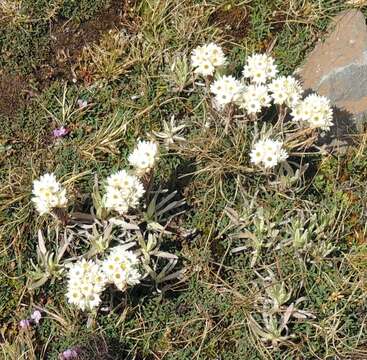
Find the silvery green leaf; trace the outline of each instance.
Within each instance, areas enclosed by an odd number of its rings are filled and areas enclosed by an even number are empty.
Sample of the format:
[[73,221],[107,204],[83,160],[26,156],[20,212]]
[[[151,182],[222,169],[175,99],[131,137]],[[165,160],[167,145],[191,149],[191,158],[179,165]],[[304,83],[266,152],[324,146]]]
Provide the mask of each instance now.
[[148,236],[148,241],[146,245],[146,250],[149,252],[153,250],[156,246],[158,241],[156,235],[149,233]]
[[158,252],[154,252],[154,256],[163,258],[172,259],[177,259],[179,258],[175,255],[167,252],[160,251],[156,251]]
[[242,246],[238,247],[231,249],[230,253],[234,254],[245,250],[249,247],[246,246]]
[[148,221],[147,228],[148,230],[157,231],[161,232],[164,231],[164,227],[158,223],[153,221],[149,222]]
[[185,205],[186,202],[183,200],[178,200],[180,201],[175,201],[169,204],[164,208],[156,212],[156,216],[158,217],[174,209],[182,206]]
[[169,261],[162,270],[157,276],[156,278],[156,282],[159,283],[165,280],[162,280],[165,278],[176,265],[178,260],[176,259],[170,259]]
[[57,262],[59,262],[62,258],[65,252],[73,239],[73,237],[71,233],[69,237],[67,237],[66,231],[64,235],[64,240],[60,245],[60,247],[57,254]]
[[123,220],[115,218],[112,218],[109,220],[111,224],[119,226],[126,230],[139,230],[139,226],[133,223],[129,223]]
[[[172,192],[163,198],[156,206],[157,209],[160,209],[167,203],[172,199],[174,198],[177,193],[177,191],[174,191]],[[162,192],[163,194],[163,191]]]
[[156,209],[156,205],[157,199],[159,195],[160,191],[157,191],[154,195],[149,204],[146,212],[146,216],[149,221],[149,219],[153,219],[156,217],[154,217]]
[[316,319],[316,316],[314,315],[310,312],[302,310],[295,310],[292,316],[298,319],[303,319],[303,320],[308,318],[312,319]]
[[243,231],[239,233],[232,236],[233,238],[238,239],[247,239],[256,240],[256,238],[255,234],[252,233],[248,231]]
[[38,281],[31,282],[30,286],[29,284],[30,289],[35,289],[42,286],[48,281],[49,277],[46,273],[45,275],[43,275],[41,279],[37,280]]
[[272,340],[272,335],[262,329],[261,327],[254,319],[251,315],[248,315],[249,320],[249,324],[252,331],[253,331],[263,339],[268,340]]
[[288,306],[284,315],[283,314],[282,326],[286,326],[289,320],[293,313],[294,309],[294,305],[292,302],[292,304]]
[[160,282],[163,282],[175,279],[182,279],[184,274],[185,274],[186,270],[187,269],[182,269],[168,275],[161,280]]
[[226,214],[229,218],[233,224],[239,226],[241,223],[239,214],[233,209],[231,208],[227,208],[224,210]]
[[136,241],[128,241],[130,242],[119,243],[122,245],[120,245],[122,249],[127,250],[131,249],[132,248],[137,245]]
[[157,276],[155,271],[147,264],[143,263],[143,266],[146,272],[151,276],[154,281],[156,281]]
[[38,246],[40,253],[40,254],[45,255],[46,255],[47,251],[46,249],[44,240],[41,230],[38,230]]

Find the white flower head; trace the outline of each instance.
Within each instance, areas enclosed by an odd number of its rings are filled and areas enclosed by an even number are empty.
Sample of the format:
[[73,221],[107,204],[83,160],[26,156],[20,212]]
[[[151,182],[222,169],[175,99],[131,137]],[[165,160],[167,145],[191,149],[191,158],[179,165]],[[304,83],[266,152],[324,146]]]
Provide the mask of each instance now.
[[268,87],[264,85],[251,84],[245,88],[243,92],[239,95],[236,102],[239,106],[241,108],[245,109],[248,114],[255,114],[261,112],[262,108],[271,106],[271,97],[269,96]]
[[104,206],[108,209],[116,211],[120,214],[124,214],[131,208],[135,208],[138,206],[139,202],[145,191],[143,185],[139,179],[139,178],[134,175],[130,175],[126,170],[121,170],[114,174],[110,175],[107,179],[106,193],[104,197]]
[[125,250],[124,246],[117,246],[112,248],[110,253],[107,258],[103,261],[102,266],[103,271],[109,283],[113,283],[119,290],[124,291],[129,285],[132,286],[137,284],[140,282],[141,276],[139,269],[140,261],[136,254],[131,251]]
[[150,141],[139,141],[136,147],[133,151],[128,158],[129,163],[135,168],[137,175],[141,176],[148,172],[152,169],[159,158],[159,149],[157,143]]
[[193,68],[195,68],[195,73],[203,76],[214,75],[215,68],[225,65],[226,59],[224,53],[220,46],[213,43],[211,43],[195,48],[192,53],[191,58],[191,63]]
[[290,76],[282,76],[273,80],[269,85],[269,89],[272,94],[271,95],[273,99],[275,104],[282,105],[284,104],[289,107],[293,108],[297,105],[301,98],[303,90],[300,84],[294,77]]
[[254,54],[249,56],[243,70],[243,76],[250,79],[252,83],[260,84],[265,84],[268,80],[273,79],[276,75],[278,71],[273,58],[265,54]]
[[311,94],[297,104],[294,108],[291,114],[293,117],[293,121],[300,121],[307,122],[308,126],[313,129],[320,128],[323,130],[330,130],[330,128],[333,124],[333,110],[330,103],[330,100],[325,97],[315,94]]
[[224,106],[228,104],[236,101],[242,92],[243,86],[240,81],[236,79],[232,76],[221,76],[210,85],[210,90],[215,96],[215,101],[219,108],[223,108]]
[[225,64],[226,60],[224,53],[221,47],[217,45],[214,43],[210,43],[206,45],[206,52],[209,60],[215,68],[216,67],[222,66]]
[[48,213],[50,213],[52,209],[57,208],[61,208],[66,207],[67,203],[66,190],[62,188],[60,183],[56,179],[55,175],[46,173],[37,180],[33,181],[33,190],[32,192],[34,196],[32,199],[38,212],[42,215]]
[[274,167],[288,158],[288,155],[286,151],[283,147],[283,143],[280,141],[269,139],[260,140],[255,143],[250,154],[250,158],[252,163],[262,166],[265,168],[270,168]]
[[104,290],[107,282],[107,278],[98,264],[91,260],[90,261],[83,259],[70,265],[68,275],[68,283],[66,296],[70,304],[74,304],[82,310],[93,309],[99,306],[101,302],[100,295]]

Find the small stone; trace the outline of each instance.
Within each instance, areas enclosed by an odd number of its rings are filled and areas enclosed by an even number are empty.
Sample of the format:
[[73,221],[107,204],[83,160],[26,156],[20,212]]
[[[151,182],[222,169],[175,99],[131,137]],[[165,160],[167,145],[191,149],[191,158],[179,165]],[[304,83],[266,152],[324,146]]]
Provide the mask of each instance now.
[[297,72],[303,84],[304,89],[314,91],[321,95],[327,96],[336,107],[334,122],[336,126],[332,131],[338,135],[352,132],[352,129],[360,128],[363,120],[367,115],[367,29],[365,17],[361,11],[355,9],[344,11],[334,18],[329,29],[329,33],[324,41],[318,43],[313,51],[308,55],[304,64]]

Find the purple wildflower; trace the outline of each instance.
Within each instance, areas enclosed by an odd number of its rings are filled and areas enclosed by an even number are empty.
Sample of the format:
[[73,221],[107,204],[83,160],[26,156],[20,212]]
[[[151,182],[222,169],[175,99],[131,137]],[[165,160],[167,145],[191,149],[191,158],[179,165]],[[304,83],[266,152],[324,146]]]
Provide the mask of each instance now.
[[87,106],[88,104],[89,103],[85,100],[79,99],[78,98],[77,103],[79,107],[79,108],[83,108]]
[[31,327],[31,321],[27,319],[24,319],[20,321],[19,324],[20,328],[23,329],[27,329]]
[[62,360],[71,360],[76,359],[78,358],[79,348],[75,347],[77,348],[74,348],[68,349],[64,351],[59,355],[59,359]]
[[30,318],[24,319],[19,322],[19,325],[21,329],[27,329],[31,327],[33,325],[38,325],[42,317],[41,312],[37,310],[36,310],[31,314]]
[[62,126],[59,128],[54,129],[52,133],[54,138],[58,138],[66,136],[69,132],[69,130],[63,126]]

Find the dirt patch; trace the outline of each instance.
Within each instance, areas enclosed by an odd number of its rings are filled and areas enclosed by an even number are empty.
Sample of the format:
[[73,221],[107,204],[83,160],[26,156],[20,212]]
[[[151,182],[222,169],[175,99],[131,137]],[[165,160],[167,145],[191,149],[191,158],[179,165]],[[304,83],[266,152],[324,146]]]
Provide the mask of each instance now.
[[274,10],[272,14],[272,16],[268,22],[270,26],[270,30],[267,37],[261,42],[259,44],[257,50],[263,52],[267,51],[274,46],[274,41],[276,40],[278,33],[282,32],[286,23],[287,19],[287,15],[283,12],[282,11]]
[[281,11],[274,11],[272,15],[272,17],[270,21],[271,27],[271,32],[274,34],[282,31],[287,21],[287,16],[285,12]]
[[112,0],[109,6],[99,12],[91,19],[79,24],[75,22],[63,19],[59,19],[50,25],[50,41],[49,50],[41,65],[36,68],[33,73],[27,76],[0,74],[0,114],[10,118],[14,117],[17,111],[24,106],[35,93],[28,84],[35,83],[39,91],[49,86],[51,82],[58,79],[73,80],[74,76],[73,69],[79,58],[85,46],[98,42],[102,35],[106,32],[112,29],[123,29],[130,33],[135,33],[138,28],[139,19],[134,14],[132,10],[135,4],[136,0]]
[[222,29],[225,34],[237,40],[239,40],[245,37],[248,31],[249,27],[249,10],[244,6],[239,7],[233,7],[228,10],[221,8],[212,13],[209,19],[209,23]]
[[73,73],[73,68],[80,56],[84,47],[98,41],[102,34],[112,29],[124,29],[129,32],[136,32],[138,27],[138,20],[132,16],[132,10],[135,0],[112,0],[110,6],[102,11],[90,20],[79,25],[65,20],[54,23],[50,29],[51,45],[48,59],[36,72],[36,78],[42,89],[51,81],[60,78],[71,80],[75,77]]
[[16,111],[24,102],[27,98],[26,94],[27,84],[23,78],[17,75],[5,74],[0,74],[0,114],[8,117],[12,117]]

